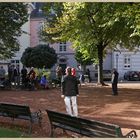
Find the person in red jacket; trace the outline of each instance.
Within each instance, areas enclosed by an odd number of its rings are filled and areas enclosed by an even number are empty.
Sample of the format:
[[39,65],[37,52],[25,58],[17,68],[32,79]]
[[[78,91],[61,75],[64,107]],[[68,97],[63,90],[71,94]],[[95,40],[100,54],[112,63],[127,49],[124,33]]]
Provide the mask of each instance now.
[[32,79],[30,80],[35,79],[36,74],[33,67],[32,67],[29,73],[28,72],[29,78]]
[[75,68],[71,68],[72,75],[75,76],[76,76],[76,69]]
[[32,89],[34,90],[35,84],[36,80],[35,82],[36,74],[33,67],[32,67],[29,73],[28,72],[28,77],[31,84]]

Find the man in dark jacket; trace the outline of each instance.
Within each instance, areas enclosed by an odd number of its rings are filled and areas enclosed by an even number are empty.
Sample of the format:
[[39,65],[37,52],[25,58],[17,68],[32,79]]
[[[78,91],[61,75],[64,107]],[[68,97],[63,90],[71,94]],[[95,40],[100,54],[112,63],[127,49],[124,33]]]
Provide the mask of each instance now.
[[115,67],[112,71],[112,94],[114,95],[118,95],[118,87],[117,86],[118,82],[118,78],[119,74],[116,70]]
[[18,88],[20,84],[20,74],[19,65],[15,66],[14,64],[13,68],[14,67],[13,73],[13,77],[14,83],[15,88]]
[[71,69],[72,68],[68,67],[66,69],[66,76],[64,76],[64,78],[62,80],[62,97],[64,97],[64,101],[66,106],[66,110],[69,115],[74,116],[78,116],[77,100],[77,96],[79,93],[78,86],[78,82],[76,77],[72,75],[71,74]]
[[21,71],[22,84],[24,87],[25,89],[27,87],[28,79],[27,78],[27,74],[28,72],[25,66],[24,65]]

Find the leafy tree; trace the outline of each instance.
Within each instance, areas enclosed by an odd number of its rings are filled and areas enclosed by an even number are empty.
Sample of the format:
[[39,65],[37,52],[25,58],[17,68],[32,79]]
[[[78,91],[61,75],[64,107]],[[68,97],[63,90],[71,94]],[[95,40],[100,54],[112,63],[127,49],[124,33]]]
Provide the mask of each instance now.
[[[125,48],[134,49],[135,47],[140,45],[139,25],[139,18],[138,20],[140,9],[138,8],[139,6],[139,2],[137,6],[136,4],[125,3],[60,3],[60,4],[56,6],[63,7],[62,15],[61,13],[56,10],[55,19],[58,19],[52,22],[50,20],[48,25],[47,23],[44,31],[44,35],[48,36],[51,38],[46,38],[51,40],[52,41],[67,40],[72,42],[74,47],[82,46],[91,55],[93,59],[97,59],[99,64],[99,70],[98,83],[100,83],[104,86],[103,77],[103,72],[102,74],[103,66],[103,56],[104,56],[107,49],[112,49],[116,48],[116,45],[119,44]],[[133,9],[134,7],[134,11],[130,11]]]
[[27,22],[28,17],[27,4],[19,2],[20,3],[8,3],[3,2],[1,3],[0,4],[0,41],[0,58],[9,58],[13,55],[15,51],[18,51],[19,47],[18,37],[24,32],[21,30],[21,26],[26,22]]
[[[81,64],[83,67],[85,73],[86,67],[86,65],[90,65],[93,64],[94,60],[93,62],[92,58],[89,57],[89,55],[85,56],[84,54],[85,53],[79,50],[81,49],[77,48],[75,50],[75,58],[79,64]],[[85,50],[84,49],[84,51],[85,51]]]
[[54,49],[49,47],[49,45],[38,45],[35,47],[31,48],[27,48],[23,54],[21,58],[21,62],[24,63],[22,64],[28,67],[44,68],[44,66],[47,68],[51,68],[57,61],[57,54],[56,54]]
[[133,26],[132,27],[134,30],[133,34],[130,36],[135,36],[136,38],[137,35],[140,36],[140,13],[139,6],[140,8],[140,3],[138,3],[130,2],[128,6],[128,8],[124,13],[124,15],[128,18],[128,22],[133,22]]

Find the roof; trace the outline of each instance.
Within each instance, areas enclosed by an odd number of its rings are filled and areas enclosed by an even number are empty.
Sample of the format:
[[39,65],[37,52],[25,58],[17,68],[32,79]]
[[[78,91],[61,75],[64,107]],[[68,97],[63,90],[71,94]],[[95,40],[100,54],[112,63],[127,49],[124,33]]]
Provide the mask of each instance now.
[[36,2],[32,3],[35,7],[35,8],[31,13],[30,18],[44,18],[45,16],[45,15],[42,10],[42,8],[44,4],[45,3],[41,2],[43,3],[39,2],[34,3]]

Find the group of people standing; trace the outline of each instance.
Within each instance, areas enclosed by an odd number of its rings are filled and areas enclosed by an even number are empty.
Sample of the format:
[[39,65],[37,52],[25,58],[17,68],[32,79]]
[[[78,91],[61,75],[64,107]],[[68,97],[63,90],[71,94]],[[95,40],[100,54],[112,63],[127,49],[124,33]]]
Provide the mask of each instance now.
[[[61,87],[61,93],[62,93],[61,97],[65,99],[64,100],[66,108],[67,113],[71,115],[72,116],[78,116],[77,97],[79,95],[79,91],[78,87],[79,81],[76,76],[76,70],[75,68],[67,67],[65,71],[65,75],[63,75],[61,67],[57,67],[56,71],[57,77],[61,82],[60,81]],[[22,85],[27,86],[29,81],[33,84],[35,85],[36,82],[38,82],[36,74],[33,67],[31,68],[29,72],[27,71],[26,67],[23,66],[23,67],[20,72],[19,65],[15,66],[13,65],[9,65],[8,70],[8,77],[9,83],[14,82],[15,87],[19,87],[20,83],[20,77],[22,81]],[[112,85],[112,94],[114,95],[118,95],[118,90],[117,86],[118,82],[118,75],[119,75],[116,69],[113,69],[112,74],[112,81],[111,79]],[[48,83],[47,79],[45,75],[42,75],[41,79],[39,81],[41,85],[45,88],[48,87]],[[0,79],[1,81],[4,77],[5,79],[5,73],[6,73],[2,66],[0,68]],[[89,69],[87,69],[86,74],[88,75],[89,81],[90,82],[91,82],[90,73]],[[81,75],[81,82],[82,80],[82,73]]]
[[14,66],[16,65],[9,65],[8,68],[8,80],[11,87],[11,83],[13,82],[16,88],[18,88],[20,84],[20,72],[19,65]]
[[23,88],[27,88],[33,90],[36,88],[42,87],[44,89],[48,89],[49,88],[48,83],[48,81],[46,75],[42,74],[40,78],[38,77],[34,69],[34,67],[30,67],[32,68],[30,70],[28,74],[26,67],[25,69],[24,65],[23,68],[21,71],[22,85],[25,87]]
[[4,80],[3,81],[3,85],[6,86],[10,87],[10,88],[12,87],[17,89],[21,87],[21,88],[34,90],[36,88],[34,87],[39,87],[39,85],[44,88],[47,89],[48,89],[48,81],[46,77],[47,76],[42,74],[40,78],[37,75],[33,67],[28,71],[26,67],[24,65],[20,72],[20,68],[19,65],[9,65],[8,68],[8,76],[6,79],[6,72],[4,68],[3,67],[2,65],[0,68],[0,81]]
[[25,87],[27,86],[29,80],[32,82],[35,78],[35,72],[33,68],[32,67],[30,71],[29,72],[29,74],[26,67],[24,65],[23,67],[20,72],[20,68],[19,65],[15,66],[16,65],[9,65],[8,68],[8,77],[9,83],[11,86],[13,82],[13,85],[16,87],[14,88],[19,88],[21,84]]
[[[85,82],[85,75],[87,75],[88,81],[90,84],[91,80],[90,71],[91,70],[87,69],[84,75],[84,71],[83,73],[80,69],[76,70],[76,68],[71,67],[71,74],[76,77],[77,77],[78,81],[80,85]],[[60,87],[61,85],[61,80],[66,73],[64,70],[61,70],[63,69],[59,66],[57,66],[56,69],[56,78],[59,84]],[[78,74],[76,72],[77,70]]]

